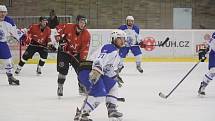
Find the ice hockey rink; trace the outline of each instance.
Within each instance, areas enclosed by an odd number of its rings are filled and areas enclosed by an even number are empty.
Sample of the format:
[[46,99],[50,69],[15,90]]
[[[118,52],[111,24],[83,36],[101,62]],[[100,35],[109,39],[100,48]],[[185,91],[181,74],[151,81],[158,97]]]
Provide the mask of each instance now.
[[[135,63],[127,62],[121,76],[125,82],[122,88],[119,89],[119,96],[126,99],[125,103],[119,102],[118,109],[124,114],[123,121],[215,121],[215,83],[213,82],[207,87],[206,92],[207,95],[203,98],[197,97],[197,91],[203,76],[207,69],[207,63],[200,63],[191,73],[172,94],[168,99],[163,99],[157,95],[161,92],[167,95],[175,86],[197,62],[147,62],[143,63],[144,74],[139,73],[136,69]],[[73,120],[77,106],[81,107],[84,97],[78,94],[77,81],[74,71],[71,69],[64,86],[64,96],[59,100],[56,93],[57,87],[57,79],[56,64],[46,64],[42,71],[42,75],[38,76],[36,74],[36,64],[26,64],[20,74],[21,75],[15,76],[20,80],[21,86],[9,86],[7,80],[6,74],[0,74],[0,121],[73,121]],[[95,121],[108,121],[106,108],[103,102],[95,111],[91,113],[91,118]]]

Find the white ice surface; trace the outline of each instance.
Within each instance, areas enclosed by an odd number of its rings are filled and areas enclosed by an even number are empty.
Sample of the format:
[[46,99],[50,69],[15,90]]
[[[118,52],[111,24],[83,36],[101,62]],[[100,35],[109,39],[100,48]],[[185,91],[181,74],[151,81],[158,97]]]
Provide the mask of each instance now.
[[[126,63],[121,75],[125,83],[123,87],[119,89],[119,95],[126,98],[126,103],[119,103],[119,110],[124,114],[123,121],[215,121],[215,83],[211,82],[206,90],[206,97],[200,99],[197,95],[197,91],[204,74],[207,70],[207,63],[200,63],[192,73],[188,76],[168,99],[163,99],[158,96],[159,91],[167,95],[174,87],[193,66],[196,63],[186,62],[180,63],[168,62],[170,63],[164,62],[160,63],[156,62],[147,62],[143,64],[144,73],[142,74],[137,71],[135,63]],[[21,86],[9,86],[7,80],[6,74],[0,74],[0,121],[73,121],[75,113],[76,107],[81,107],[84,97],[78,95],[77,80],[74,70],[70,71],[64,86],[64,95],[62,99],[58,99],[56,92],[57,88],[57,79],[56,64],[46,64],[42,70],[42,76],[36,76],[36,65],[26,64],[20,74],[16,78],[20,79]],[[91,113],[91,118],[95,121],[108,121],[106,108],[103,102],[95,111]]]

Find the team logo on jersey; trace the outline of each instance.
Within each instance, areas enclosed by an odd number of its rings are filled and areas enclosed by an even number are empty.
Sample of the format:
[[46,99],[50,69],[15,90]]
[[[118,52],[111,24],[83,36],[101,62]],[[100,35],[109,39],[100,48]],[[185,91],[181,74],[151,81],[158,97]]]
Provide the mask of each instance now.
[[4,38],[5,34],[3,30],[0,30],[0,40],[2,40]]

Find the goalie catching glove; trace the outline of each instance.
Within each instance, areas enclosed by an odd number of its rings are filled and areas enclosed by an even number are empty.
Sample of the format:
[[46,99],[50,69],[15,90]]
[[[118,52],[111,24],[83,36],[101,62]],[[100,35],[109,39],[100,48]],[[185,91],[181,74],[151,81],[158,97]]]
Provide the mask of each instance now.
[[101,75],[101,73],[94,69],[93,68],[89,74],[89,80],[94,84],[96,84],[99,79]]

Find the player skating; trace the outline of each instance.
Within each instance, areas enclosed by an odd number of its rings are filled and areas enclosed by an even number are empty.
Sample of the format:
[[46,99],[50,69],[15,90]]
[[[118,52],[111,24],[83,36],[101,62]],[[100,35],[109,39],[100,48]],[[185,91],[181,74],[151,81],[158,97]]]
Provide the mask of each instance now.
[[97,57],[93,60],[92,69],[91,68],[90,62],[88,62],[80,64],[79,76],[78,76],[81,83],[85,86],[88,93],[88,94],[81,109],[77,109],[76,115],[74,119],[74,121],[92,121],[92,119],[89,119],[89,114],[104,100],[106,101],[106,105],[108,113],[108,118],[115,121],[121,120],[123,114],[119,112],[118,113],[117,106],[118,88],[117,84],[118,76],[116,72],[114,70],[119,63],[120,59],[119,52],[119,48],[120,48],[125,45],[124,44],[126,34],[124,31],[120,30],[116,30],[111,33],[111,36],[112,40],[111,44],[107,44],[103,46],[99,52],[100,52]]
[[13,70],[12,59],[11,53],[8,45],[7,42],[11,36],[15,38],[16,40],[20,40],[22,39],[21,36],[18,35],[16,26],[15,26],[14,22],[11,18],[6,16],[7,14],[7,9],[5,5],[0,5],[0,58],[3,62],[5,66],[6,73],[8,78],[8,81],[10,85],[19,85],[19,80],[15,78],[14,78],[13,74]]
[[205,54],[209,51],[209,58],[208,69],[209,69],[207,73],[205,73],[205,74],[199,88],[198,93],[200,96],[204,96],[205,94],[205,89],[208,85],[210,81],[211,82],[215,76],[215,31],[212,35],[212,36],[209,42],[209,48],[203,49],[200,50],[199,55],[199,59],[201,59],[201,61],[204,61],[206,58]]
[[39,24],[35,24],[31,25],[27,33],[27,37],[28,36],[24,41],[23,43],[28,46],[23,55],[19,63],[15,72],[17,74],[19,74],[24,65],[28,60],[29,59],[31,59],[36,52],[38,52],[40,56],[40,58],[39,62],[37,66],[36,72],[37,74],[41,74],[41,68],[43,67],[48,56],[48,51],[49,47],[54,47],[52,44],[50,37],[51,33],[51,29],[47,26],[47,18],[43,17],[40,17],[39,20]]
[[141,40],[139,36],[140,36],[139,33],[140,28],[134,24],[134,17],[132,16],[127,16],[126,19],[126,24],[124,25],[122,25],[118,28],[120,29],[124,31],[125,31],[126,35],[127,35],[127,39],[125,43],[125,47],[122,47],[120,50],[121,61],[118,68],[118,72],[122,72],[121,71],[124,67],[123,63],[123,59],[127,57],[126,56],[128,53],[130,49],[132,53],[135,56],[136,60],[136,66],[137,70],[141,73],[143,73],[143,70],[141,66],[141,61],[142,53],[139,45],[140,45]]
[[[63,86],[67,76],[70,65],[72,65],[76,73],[80,62],[86,60],[88,54],[90,41],[90,34],[86,28],[87,22],[86,16],[78,15],[76,19],[76,23],[74,24],[66,24],[59,28],[58,29],[61,39],[59,42],[59,46],[57,56],[57,63],[58,79],[57,78],[58,85],[57,94],[59,97],[63,96]],[[79,87],[79,92],[82,93],[83,91],[83,89],[80,84]]]

